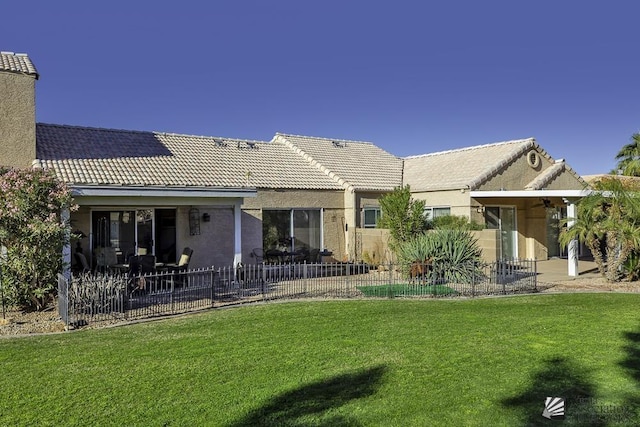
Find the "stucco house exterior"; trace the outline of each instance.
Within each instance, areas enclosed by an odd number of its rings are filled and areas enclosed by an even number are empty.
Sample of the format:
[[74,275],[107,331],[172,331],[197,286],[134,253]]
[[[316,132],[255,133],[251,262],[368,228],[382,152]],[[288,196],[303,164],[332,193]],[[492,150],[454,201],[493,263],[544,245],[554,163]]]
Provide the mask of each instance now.
[[414,198],[426,200],[428,215],[452,214],[465,216],[487,226],[480,239],[487,259],[513,256],[543,259],[557,255],[552,243],[552,224],[580,198],[587,185],[564,161],[553,159],[532,139],[498,143],[403,158],[399,158],[372,143],[278,133],[269,141],[253,141],[231,138],[35,123],[35,82],[39,76],[28,56],[2,51],[0,59],[0,108],[0,166],[48,168],[70,186],[80,209],[70,215],[73,230],[83,236],[74,246],[86,253],[94,266],[104,261],[103,253],[107,248],[119,263],[132,253],[152,252],[162,261],[173,262],[185,246],[194,249],[191,267],[257,262],[269,248],[284,244],[287,248],[315,253],[327,249],[336,260],[360,261],[385,235],[374,227],[380,215],[378,197],[400,186],[410,184]]
[[532,138],[469,147],[405,158],[404,163],[404,184],[410,184],[414,198],[425,200],[429,216],[436,216],[446,214],[461,215],[486,226],[484,232],[478,233],[486,260],[514,257],[545,260],[552,257],[561,255],[557,239],[559,220],[567,217],[567,210],[573,210],[577,201],[586,194],[588,185],[563,159],[555,160]]

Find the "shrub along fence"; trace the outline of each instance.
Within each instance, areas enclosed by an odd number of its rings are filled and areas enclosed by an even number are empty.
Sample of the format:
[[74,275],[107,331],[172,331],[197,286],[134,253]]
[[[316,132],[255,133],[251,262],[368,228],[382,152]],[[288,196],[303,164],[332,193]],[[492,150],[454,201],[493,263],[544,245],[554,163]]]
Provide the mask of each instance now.
[[537,290],[537,265],[535,260],[508,259],[489,263],[470,263],[445,269],[439,268],[438,263],[415,263],[408,265],[382,265],[374,267],[367,264],[340,263],[262,264],[241,265],[237,267],[210,268],[173,273],[161,273],[130,277],[126,275],[96,274],[75,275],[69,280],[59,274],[58,287],[58,306],[61,318],[68,326],[75,327],[97,322],[117,322],[194,311],[237,303],[308,298],[421,298],[466,297],[533,292]]

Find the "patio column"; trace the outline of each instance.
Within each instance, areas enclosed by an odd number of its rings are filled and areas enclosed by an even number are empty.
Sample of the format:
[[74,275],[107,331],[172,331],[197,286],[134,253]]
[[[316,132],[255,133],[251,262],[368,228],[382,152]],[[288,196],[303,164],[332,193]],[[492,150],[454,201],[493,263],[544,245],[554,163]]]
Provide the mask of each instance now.
[[241,206],[242,200],[236,200],[234,207],[234,258],[233,263],[235,268],[242,260],[242,232],[241,228],[242,226],[241,217],[242,213]]
[[[568,275],[574,277],[578,276],[578,241],[579,240],[575,239],[569,242],[568,249]],[[577,211],[575,202],[571,201],[567,201],[567,216],[568,218],[567,227],[570,228],[575,224],[575,220],[577,217]]]
[[[64,277],[69,281],[71,277],[71,251],[70,232],[67,232],[62,252],[63,269],[62,273]],[[61,212],[61,218],[66,224],[70,224],[70,212],[68,208],[63,208]]]

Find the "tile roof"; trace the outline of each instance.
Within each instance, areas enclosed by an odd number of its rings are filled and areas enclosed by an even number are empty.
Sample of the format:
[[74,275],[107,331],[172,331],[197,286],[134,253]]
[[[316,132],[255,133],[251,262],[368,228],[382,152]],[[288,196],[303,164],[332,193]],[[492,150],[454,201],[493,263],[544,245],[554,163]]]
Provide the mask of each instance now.
[[39,76],[35,67],[28,56],[25,54],[1,51],[0,54],[0,71],[5,71],[33,75],[37,80]]
[[533,138],[501,142],[415,156],[406,157],[404,165],[404,184],[410,184],[412,191],[430,191],[467,188],[475,189],[503,167],[513,161],[527,150],[535,147],[543,155],[551,159],[537,144]]
[[386,191],[402,185],[402,176],[403,160],[368,142],[313,137],[278,133],[272,141],[284,143],[301,156],[310,164],[322,171],[346,188],[351,187],[356,190],[365,191]]
[[283,143],[149,132],[93,128],[50,124],[36,124],[37,153],[36,166],[52,169],[61,180],[73,185],[98,185],[239,188],[244,187],[294,189],[342,189],[340,185],[309,163],[300,161]]
[[560,160],[554,163],[551,167],[547,168],[540,173],[537,177],[525,186],[525,190],[539,190],[543,189],[551,182],[562,173],[566,170],[570,170],[570,168],[566,165],[564,161]]

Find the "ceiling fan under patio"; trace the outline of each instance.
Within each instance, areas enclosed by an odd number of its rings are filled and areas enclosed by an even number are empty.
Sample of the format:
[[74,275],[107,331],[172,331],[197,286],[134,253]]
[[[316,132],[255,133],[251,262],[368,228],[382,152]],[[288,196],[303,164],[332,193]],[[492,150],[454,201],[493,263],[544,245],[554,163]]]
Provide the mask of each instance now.
[[532,208],[543,207],[546,209],[552,208],[555,207],[551,201],[547,198],[541,198],[540,201],[542,202],[533,205],[531,206]]

